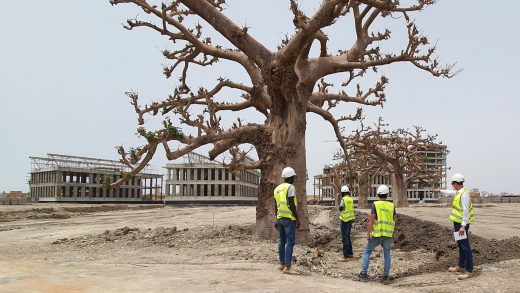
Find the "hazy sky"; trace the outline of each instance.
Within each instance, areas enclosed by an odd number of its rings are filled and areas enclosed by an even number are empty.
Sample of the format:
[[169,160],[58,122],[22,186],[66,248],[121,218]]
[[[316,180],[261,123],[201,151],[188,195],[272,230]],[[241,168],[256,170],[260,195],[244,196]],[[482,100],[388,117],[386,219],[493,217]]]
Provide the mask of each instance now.
[[[0,191],[19,190],[28,191],[27,177],[30,170],[29,156],[45,156],[48,152],[111,159],[117,159],[116,145],[135,146],[140,143],[135,134],[136,120],[124,91],[133,90],[156,101],[169,94],[176,82],[175,78],[167,81],[162,74],[162,65],[169,63],[161,55],[161,49],[174,47],[155,32],[145,29],[126,31],[121,24],[127,19],[146,14],[129,5],[110,6],[107,0],[88,1],[70,0],[38,1],[3,0],[0,9],[0,105],[1,144]],[[436,78],[409,65],[396,65],[381,70],[391,81],[386,91],[387,101],[383,109],[366,109],[367,120],[374,121],[380,114],[394,128],[405,128],[420,124],[449,147],[448,165],[452,168],[448,173],[460,172],[466,176],[468,187],[493,192],[505,191],[520,194],[519,176],[520,115],[520,103],[518,91],[520,60],[518,49],[520,0],[501,0],[500,10],[484,1],[457,1],[441,0],[438,4],[414,16],[419,26],[437,46],[440,60],[446,63],[456,63],[463,72],[451,80]],[[276,0],[265,1],[231,0],[225,12],[234,22],[250,27],[248,32],[273,51],[286,34],[293,34],[288,1]],[[307,184],[308,194],[313,194],[312,176],[319,174],[324,164],[328,164],[337,145],[328,141],[335,140],[332,130],[322,119],[310,114],[308,119],[307,144],[308,171],[311,179]],[[350,47],[353,31],[347,20],[328,30],[331,50]],[[204,83],[214,84],[215,76],[243,77],[243,73],[231,67],[224,67],[225,72],[201,72],[197,76]],[[394,41],[389,42],[388,50],[402,47],[404,38],[393,22]],[[321,1],[299,0],[304,9],[310,14]],[[167,159],[159,152],[153,163],[162,172]],[[375,27],[384,27],[384,20],[377,23]],[[352,107],[339,110],[353,111]],[[351,130],[357,125],[348,124]]]

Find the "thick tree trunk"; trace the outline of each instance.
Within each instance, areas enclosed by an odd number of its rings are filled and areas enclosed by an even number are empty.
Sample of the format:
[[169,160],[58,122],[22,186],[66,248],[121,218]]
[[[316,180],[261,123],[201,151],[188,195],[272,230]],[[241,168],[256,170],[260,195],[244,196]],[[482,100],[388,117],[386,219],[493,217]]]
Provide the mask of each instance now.
[[279,181],[280,175],[273,171],[273,167],[271,167],[261,169],[261,178],[258,195],[258,200],[256,210],[256,214],[255,235],[263,239],[274,239],[279,235],[274,226],[276,219],[275,211],[274,188],[278,185],[274,184]]
[[358,177],[359,186],[358,203],[358,208],[369,208],[368,201],[368,197],[370,193],[370,186],[368,178],[368,173],[365,174]]
[[408,207],[407,189],[404,178],[403,174],[400,172],[394,172],[396,173],[392,173],[391,177],[392,187],[392,195],[393,201],[397,208],[398,207]]
[[281,172],[285,167],[289,166],[295,169],[297,175],[294,184],[296,190],[297,202],[297,211],[300,223],[300,227],[297,231],[297,242],[308,243],[310,239],[306,197],[306,178],[305,147],[304,143],[301,143],[290,146],[296,150],[288,152],[287,148],[283,147],[278,148],[274,147],[271,150],[271,154],[280,152],[287,154],[287,156],[274,159],[270,163],[270,167],[262,169],[262,176],[259,189],[256,218],[255,235],[265,239],[272,239],[276,238],[278,234],[274,227],[276,216],[274,212],[275,204],[273,191],[276,186],[283,182]]
[[342,198],[340,190],[341,190],[341,186],[333,185],[334,190],[333,191],[334,201],[335,207],[338,207]]
[[275,223],[273,190],[279,184],[283,182],[281,175],[282,169],[289,166],[294,169],[297,175],[294,183],[297,199],[297,211],[301,225],[297,231],[297,241],[306,243],[310,241],[309,223],[307,209],[306,182],[307,178],[305,142],[306,120],[306,109],[307,99],[301,97],[302,93],[296,89],[298,79],[291,67],[276,67],[269,71],[274,74],[266,79],[270,81],[268,88],[269,93],[272,98],[273,106],[268,122],[271,132],[271,143],[269,148],[262,150],[260,156],[267,161],[267,167],[263,169],[261,186],[259,192],[257,211],[257,222],[255,228],[256,235],[263,238],[272,238],[276,232],[273,228]]

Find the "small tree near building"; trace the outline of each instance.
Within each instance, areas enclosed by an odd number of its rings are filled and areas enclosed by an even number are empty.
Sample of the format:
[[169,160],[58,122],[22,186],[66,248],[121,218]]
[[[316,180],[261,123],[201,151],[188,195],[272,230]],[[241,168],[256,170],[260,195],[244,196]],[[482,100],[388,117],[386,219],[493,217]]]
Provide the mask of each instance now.
[[424,135],[425,131],[422,127],[415,126],[413,131],[406,129],[389,130],[381,118],[373,127],[366,127],[362,124],[360,129],[356,130],[352,135],[345,137],[345,143],[348,149],[353,149],[354,152],[359,151],[370,152],[376,159],[374,162],[382,168],[390,175],[392,186],[392,197],[395,204],[400,207],[408,206],[407,190],[411,182],[426,184],[438,183],[444,174],[444,170],[442,165],[437,165],[427,164],[429,159],[425,152],[434,152],[447,153],[447,147],[436,141],[438,135]]

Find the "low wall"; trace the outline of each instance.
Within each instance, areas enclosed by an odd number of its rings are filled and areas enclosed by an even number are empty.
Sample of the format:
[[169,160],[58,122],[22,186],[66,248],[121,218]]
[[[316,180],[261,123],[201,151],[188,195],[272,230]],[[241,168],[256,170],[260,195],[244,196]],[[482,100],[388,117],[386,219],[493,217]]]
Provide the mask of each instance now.
[[503,196],[501,197],[489,197],[485,198],[486,201],[492,203],[520,203],[520,196]]
[[0,205],[21,205],[30,204],[34,202],[34,200],[30,198],[1,198],[0,201]]

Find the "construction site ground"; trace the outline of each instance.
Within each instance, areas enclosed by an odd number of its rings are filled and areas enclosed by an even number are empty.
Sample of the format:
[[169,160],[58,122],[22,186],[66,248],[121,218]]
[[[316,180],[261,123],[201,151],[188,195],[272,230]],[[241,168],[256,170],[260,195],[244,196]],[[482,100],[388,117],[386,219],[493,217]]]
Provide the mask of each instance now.
[[294,252],[293,265],[304,274],[300,276],[285,275],[276,269],[277,251],[275,240],[256,240],[252,232],[256,211],[254,207],[176,207],[168,206],[41,204],[21,206],[0,206],[0,292],[288,292],[338,292],[342,291],[375,292],[384,290],[388,292],[520,292],[520,223],[519,204],[486,204],[476,207],[476,222],[471,225],[471,238],[476,265],[475,276],[467,281],[458,281],[456,275],[447,272],[447,266],[456,264],[457,248],[451,232],[452,224],[447,217],[451,208],[444,205],[415,206],[398,209],[397,226],[392,247],[392,263],[391,274],[394,278],[388,286],[380,282],[384,255],[379,247],[374,251],[369,270],[370,282],[359,282],[356,277],[361,267],[361,256],[366,240],[366,228],[369,209],[358,211],[352,232],[355,259],[346,263],[336,262],[341,255],[341,238],[339,234],[338,214],[334,207],[309,206],[312,241],[310,245],[297,244]]

